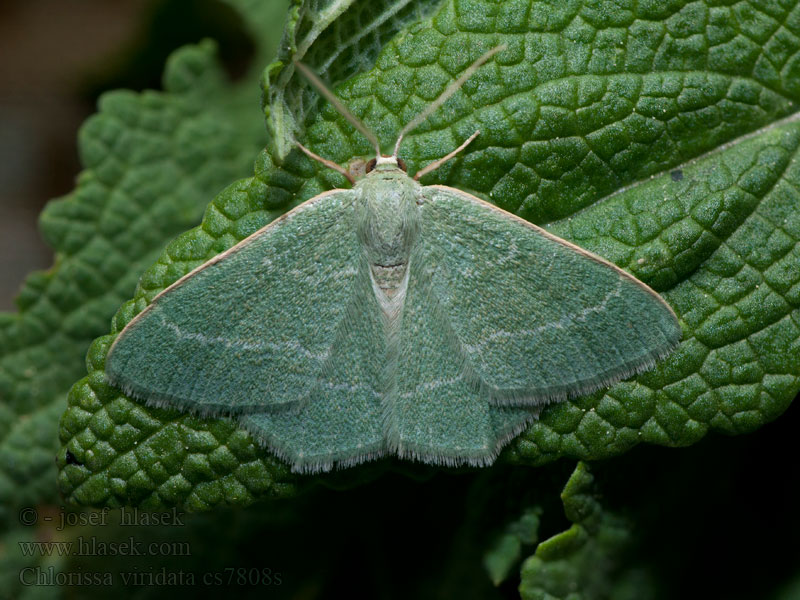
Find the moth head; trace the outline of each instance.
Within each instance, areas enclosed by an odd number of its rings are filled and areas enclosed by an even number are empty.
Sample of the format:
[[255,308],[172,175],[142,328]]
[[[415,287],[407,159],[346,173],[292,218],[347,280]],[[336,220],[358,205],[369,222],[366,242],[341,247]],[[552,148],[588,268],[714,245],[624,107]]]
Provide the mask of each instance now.
[[[381,153],[380,143],[376,135],[348,110],[345,106],[333,93],[309,68],[299,61],[295,61],[295,65],[318,90],[337,110],[346,119],[369,141],[375,150],[375,157],[367,163],[366,174],[377,170],[386,170],[399,169],[405,173],[407,169],[405,163],[398,157],[400,146],[405,136],[424,121],[443,104],[486,62],[496,54],[508,47],[504,44],[495,47],[483,55],[474,62],[432,102],[402,129],[395,143],[393,153],[387,156]],[[414,176],[415,180],[432,171],[464,149],[480,132],[476,132],[452,152],[421,169]],[[342,167],[315,154],[296,141],[299,148],[310,157],[343,174],[354,184],[355,178]]]
[[407,172],[407,165],[401,158],[394,156],[381,155],[379,158],[377,157],[370,160],[366,166],[365,173],[367,174],[375,170],[379,166],[386,165],[390,168],[398,168],[405,173]]

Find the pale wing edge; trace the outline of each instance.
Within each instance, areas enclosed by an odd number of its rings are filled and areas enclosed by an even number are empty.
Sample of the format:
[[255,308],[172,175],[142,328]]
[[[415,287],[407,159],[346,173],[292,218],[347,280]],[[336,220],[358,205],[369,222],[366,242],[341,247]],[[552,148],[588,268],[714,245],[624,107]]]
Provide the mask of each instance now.
[[207,268],[215,264],[246,247],[266,232],[282,223],[289,221],[298,214],[308,209],[323,200],[340,193],[353,191],[345,189],[333,189],[313,197],[280,216],[231,247],[198,266],[175,281],[156,295],[141,312],[134,316],[118,334],[107,355],[110,355],[117,341],[125,331],[133,326],[144,315],[150,311],[152,306],[164,295]]
[[452,468],[463,467],[486,467],[492,465],[509,442],[516,437],[538,418],[540,412],[539,407],[525,407],[530,409],[530,417],[512,427],[499,432],[493,447],[481,452],[446,455],[433,452],[429,449],[406,443],[402,445],[392,440],[385,440],[371,448],[365,448],[357,453],[338,452],[325,457],[302,457],[282,443],[275,435],[267,434],[257,427],[247,422],[246,415],[238,415],[238,424],[248,432],[257,444],[289,465],[292,472],[302,474],[316,474],[345,469],[370,461],[393,457],[429,465]]
[[570,249],[594,261],[610,268],[654,297],[670,312],[678,326],[678,318],[671,306],[659,294],[648,285],[615,264],[600,256],[553,234],[538,226],[512,213],[498,207],[478,197],[452,187],[441,185],[430,185],[423,189],[430,189],[439,190],[454,194],[485,208],[494,211],[527,227],[546,238]]
[[268,451],[290,466],[291,472],[302,474],[316,474],[329,472],[333,470],[346,469],[367,462],[384,458],[391,454],[383,441],[373,447],[365,448],[355,454],[344,451],[335,452],[325,457],[310,457],[300,456],[285,444],[274,434],[267,434],[261,429],[245,420],[248,415],[238,415],[238,424],[249,433],[257,445]]
[[130,383],[111,371],[106,370],[106,379],[115,387],[122,391],[126,397],[141,400],[145,405],[159,409],[185,412],[197,417],[205,419],[228,418],[238,418],[257,413],[267,411],[272,414],[287,410],[296,409],[304,404],[305,398],[301,398],[272,405],[268,409],[263,406],[255,405],[233,408],[225,404],[208,403],[201,405],[189,403],[183,398],[179,396],[149,389]]
[[[110,383],[121,390],[127,396],[143,400],[147,405],[163,409],[176,409],[187,410],[199,417],[225,416],[227,407],[222,405],[210,405],[203,407],[187,406],[185,401],[172,395],[138,387],[114,373],[111,367],[112,362],[111,358],[115,348],[126,332],[131,330],[153,310],[160,298],[204,270],[246,247],[272,228],[289,221],[297,215],[334,195],[351,192],[351,190],[337,188],[317,195],[290,210],[248,236],[236,244],[193,269],[178,279],[156,295],[143,310],[133,317],[117,335],[106,354],[105,365],[105,374]],[[301,400],[275,405],[290,408],[299,404]],[[246,414],[239,411],[230,411],[230,416]],[[256,407],[248,412],[256,412]]]
[[539,390],[533,393],[529,390],[523,389],[498,389],[486,384],[481,380],[480,384],[489,397],[489,402],[496,406],[521,407],[544,407],[550,404],[576,398],[609,388],[615,384],[653,369],[659,362],[671,354],[680,343],[680,339],[670,340],[667,345],[647,353],[632,362],[608,371],[602,377],[583,383],[560,386],[552,386],[543,393]]
[[523,421],[503,430],[499,431],[493,446],[482,451],[468,452],[460,451],[456,453],[443,455],[440,450],[439,454],[435,454],[428,448],[424,448],[416,444],[410,444],[406,442],[401,445],[395,440],[388,440],[388,451],[399,458],[436,466],[453,468],[462,467],[487,467],[492,465],[508,443],[538,419],[540,412],[539,407],[534,406],[516,407],[530,409],[530,416]]

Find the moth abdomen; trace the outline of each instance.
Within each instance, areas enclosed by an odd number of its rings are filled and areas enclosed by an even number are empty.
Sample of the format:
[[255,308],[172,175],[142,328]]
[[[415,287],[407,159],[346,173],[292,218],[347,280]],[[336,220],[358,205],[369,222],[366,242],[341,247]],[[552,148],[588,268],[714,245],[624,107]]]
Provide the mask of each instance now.
[[393,297],[401,287],[405,278],[408,266],[408,262],[402,262],[392,265],[382,265],[372,264],[370,265],[372,277],[375,283],[383,292],[388,297]]

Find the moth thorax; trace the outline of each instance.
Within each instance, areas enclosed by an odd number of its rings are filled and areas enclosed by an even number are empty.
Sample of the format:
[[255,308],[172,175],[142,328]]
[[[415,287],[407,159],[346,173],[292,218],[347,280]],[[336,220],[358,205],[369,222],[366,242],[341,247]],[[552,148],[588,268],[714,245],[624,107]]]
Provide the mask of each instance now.
[[392,268],[407,264],[413,246],[419,231],[419,213],[413,187],[406,185],[404,181],[396,179],[362,187],[356,211],[357,232],[370,265],[386,268],[380,272],[391,279]]

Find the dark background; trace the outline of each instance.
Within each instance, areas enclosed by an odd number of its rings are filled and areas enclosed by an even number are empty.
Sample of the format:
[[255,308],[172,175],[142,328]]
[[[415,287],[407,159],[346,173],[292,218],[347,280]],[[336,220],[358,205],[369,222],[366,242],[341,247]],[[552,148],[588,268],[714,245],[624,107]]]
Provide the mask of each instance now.
[[43,243],[37,231],[37,215],[48,200],[70,192],[80,168],[76,143],[77,131],[83,121],[94,112],[97,98],[103,91],[119,88],[137,89],[158,88],[166,57],[176,48],[209,37],[218,40],[221,57],[233,78],[241,74],[254,47],[234,12],[221,2],[210,0],[5,0],[0,3],[0,310],[15,310],[14,299],[25,276],[32,270],[48,268],[53,262],[52,252]]
[[58,0],[13,0],[0,3],[0,183],[0,311],[13,309],[12,300],[26,274],[32,270],[46,268],[52,263],[52,254],[39,238],[35,218],[47,200],[70,191],[79,168],[76,146],[76,131],[83,120],[92,112],[94,101],[78,81],[87,82],[92,70],[101,68],[103,58],[117,54],[125,42],[132,39],[140,23],[139,16],[146,4],[145,0],[82,0],[78,2],[65,2]]

